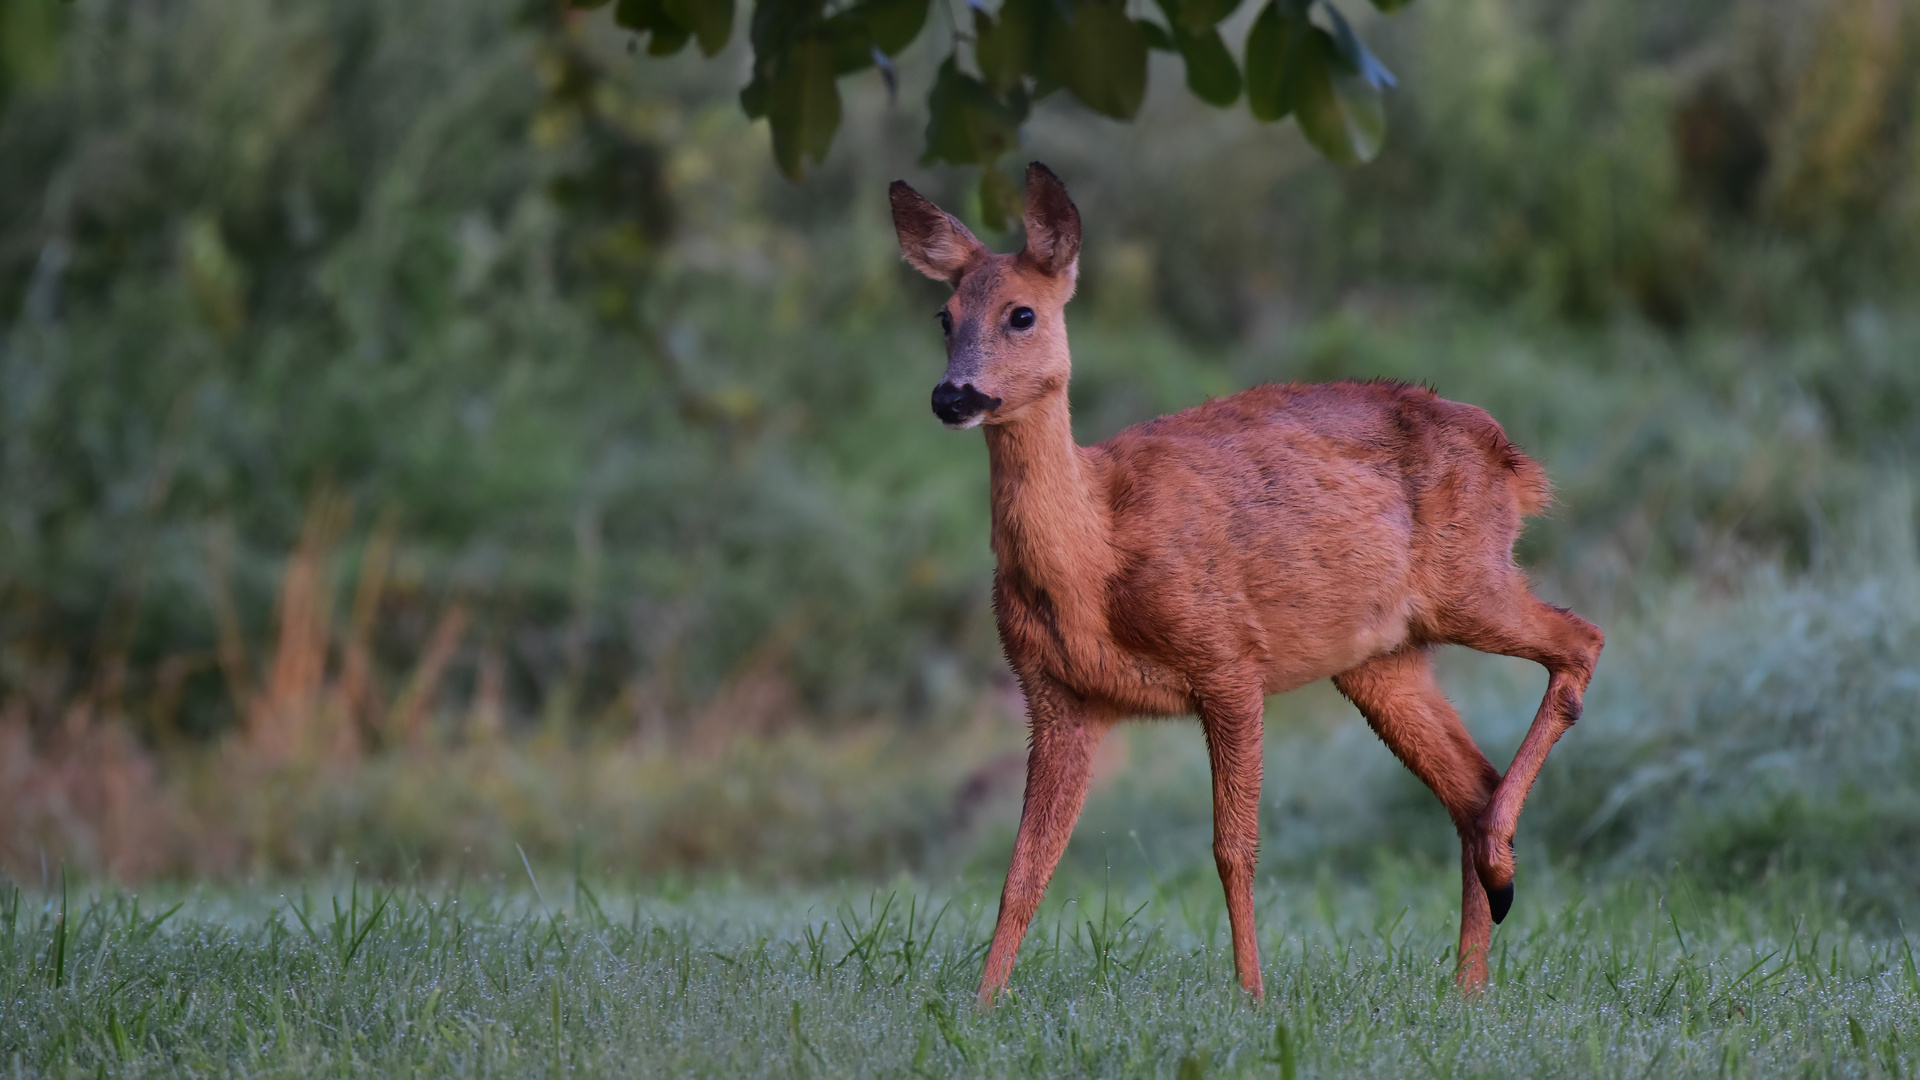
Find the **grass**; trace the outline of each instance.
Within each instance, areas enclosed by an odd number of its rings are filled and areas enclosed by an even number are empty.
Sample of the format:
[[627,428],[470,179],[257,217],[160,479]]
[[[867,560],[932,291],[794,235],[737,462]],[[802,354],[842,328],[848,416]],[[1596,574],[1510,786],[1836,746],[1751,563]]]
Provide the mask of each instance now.
[[1681,875],[1584,885],[1550,868],[1530,867],[1515,914],[1494,938],[1492,989],[1467,1001],[1450,984],[1456,880],[1438,868],[1384,861],[1361,882],[1267,879],[1259,893],[1269,1000],[1257,1007],[1235,990],[1218,887],[1207,873],[1059,883],[1029,938],[1006,1002],[981,1015],[970,1000],[995,907],[989,878],[973,875],[955,889],[904,879],[883,888],[784,891],[723,884],[619,890],[575,877],[373,887],[357,881],[183,892],[7,888],[0,916],[0,1072],[8,1075],[311,1074],[596,1075],[1488,1076],[1907,1075],[1920,1066],[1920,974],[1905,936],[1851,925],[1835,890],[1809,878],[1778,878],[1757,889],[1724,893]]

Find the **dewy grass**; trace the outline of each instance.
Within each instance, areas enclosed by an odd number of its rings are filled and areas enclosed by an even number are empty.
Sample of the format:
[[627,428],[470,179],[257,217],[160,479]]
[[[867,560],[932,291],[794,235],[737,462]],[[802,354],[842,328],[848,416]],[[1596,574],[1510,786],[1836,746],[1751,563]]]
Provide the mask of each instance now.
[[1813,879],[1781,879],[1738,893],[1719,893],[1685,877],[1616,881],[1588,893],[1539,867],[1493,947],[1493,986],[1477,1000],[1463,1000],[1451,985],[1454,881],[1442,870],[1384,863],[1364,885],[1265,883],[1259,892],[1269,1001],[1256,1007],[1238,991],[1211,881],[1136,889],[1097,878],[1060,882],[1030,937],[1003,1005],[984,1015],[970,1001],[994,908],[991,892],[946,892],[907,880],[876,890],[775,893],[718,885],[675,894],[576,881],[538,901],[517,883],[256,888],[165,897],[75,889],[69,900],[65,981],[56,978],[62,929],[58,893],[0,895],[0,1075],[351,1074],[745,1076],[1474,1076],[1909,1075],[1920,1066],[1920,973],[1905,937],[1862,933]]

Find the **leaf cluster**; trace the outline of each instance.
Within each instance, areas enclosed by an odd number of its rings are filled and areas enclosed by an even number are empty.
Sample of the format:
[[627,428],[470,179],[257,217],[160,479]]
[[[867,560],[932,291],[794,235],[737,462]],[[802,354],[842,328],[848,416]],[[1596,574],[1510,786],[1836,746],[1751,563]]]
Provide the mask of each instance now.
[[[1330,0],[1266,0],[1246,36],[1243,60],[1237,61],[1221,31],[1242,0],[1156,0],[1160,20],[1134,16],[1125,0],[1005,0],[993,11],[981,0],[968,0],[968,24],[950,27],[950,47],[928,94],[924,162],[983,166],[982,205],[990,224],[999,226],[1015,204],[1012,182],[991,168],[1016,147],[1033,102],[1062,90],[1094,112],[1120,120],[1133,119],[1145,99],[1151,50],[1177,54],[1184,63],[1188,90],[1217,108],[1233,106],[1245,94],[1252,115],[1271,123],[1293,115],[1311,144],[1332,161],[1352,165],[1373,159],[1384,138],[1383,93],[1396,82]],[[842,120],[839,78],[877,67],[892,91],[899,83],[894,61],[928,26],[929,0],[857,0],[847,5],[818,0],[755,0],[747,33],[754,53],[751,78],[739,97],[746,115],[770,122],[776,163],[789,178],[800,179],[808,161],[823,162]],[[618,25],[648,37],[649,55],[672,55],[694,41],[709,58],[725,47],[732,33],[732,0],[617,0],[612,17]],[[1372,0],[1389,14],[1409,0]],[[603,7],[611,0],[571,0],[575,7]]]

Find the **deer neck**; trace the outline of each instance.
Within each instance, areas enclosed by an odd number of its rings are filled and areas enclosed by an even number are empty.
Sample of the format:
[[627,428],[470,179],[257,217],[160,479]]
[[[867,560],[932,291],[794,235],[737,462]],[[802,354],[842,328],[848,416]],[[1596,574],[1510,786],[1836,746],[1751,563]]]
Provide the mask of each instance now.
[[1076,630],[1100,630],[1104,619],[1100,600],[1103,583],[1114,567],[1110,513],[1099,493],[1097,462],[1074,441],[1066,392],[1063,386],[1026,408],[1014,419],[985,428],[990,468],[992,508],[992,544],[1002,577],[1019,576],[1032,589],[1043,590],[1063,621]]

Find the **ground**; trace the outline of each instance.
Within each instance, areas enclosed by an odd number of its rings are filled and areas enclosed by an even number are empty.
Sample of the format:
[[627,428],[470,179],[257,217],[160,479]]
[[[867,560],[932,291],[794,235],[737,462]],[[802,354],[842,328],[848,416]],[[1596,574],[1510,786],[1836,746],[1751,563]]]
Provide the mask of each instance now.
[[796,890],[723,883],[616,888],[563,874],[379,886],[346,881],[225,889],[9,888],[0,920],[0,1071],[8,1075],[384,1075],[907,1076],[1905,1076],[1920,1066],[1920,974],[1898,927],[1855,928],[1830,890],[1807,878],[1718,893],[1680,874],[1584,885],[1569,871],[1530,866],[1514,916],[1495,935],[1492,987],[1468,1001],[1451,984],[1455,882],[1443,868],[1387,861],[1359,880],[1264,881],[1259,892],[1268,1001],[1256,1006],[1235,987],[1217,884],[1200,867],[1123,886],[1095,879],[1058,883],[1024,950],[1007,1000],[983,1014],[971,999],[995,904],[986,880]]

